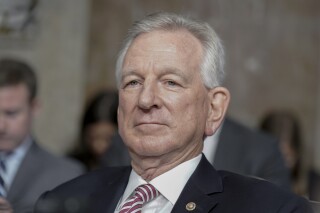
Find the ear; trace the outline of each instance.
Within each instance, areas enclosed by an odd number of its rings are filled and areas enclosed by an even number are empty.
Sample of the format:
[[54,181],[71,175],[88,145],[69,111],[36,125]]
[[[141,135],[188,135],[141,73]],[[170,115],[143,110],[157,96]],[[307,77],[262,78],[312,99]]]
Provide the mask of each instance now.
[[208,116],[206,121],[205,136],[209,136],[214,134],[221,124],[226,114],[230,99],[230,94],[228,90],[226,88],[222,87],[216,87],[212,89],[208,92],[209,98],[209,105]]

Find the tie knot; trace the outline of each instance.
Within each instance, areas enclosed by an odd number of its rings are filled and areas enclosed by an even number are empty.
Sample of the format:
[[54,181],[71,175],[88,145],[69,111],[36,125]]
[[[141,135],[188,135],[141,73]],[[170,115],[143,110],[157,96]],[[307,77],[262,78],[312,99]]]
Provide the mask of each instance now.
[[136,196],[141,199],[142,202],[144,203],[148,202],[153,199],[159,195],[159,193],[155,188],[153,185],[149,184],[145,184],[140,186],[135,189],[135,196]]
[[124,203],[119,213],[141,213],[142,205],[147,202],[151,201],[151,200],[156,198],[159,194],[159,193],[152,184],[146,184],[144,185],[138,186],[135,190],[135,192],[133,196],[128,200]]

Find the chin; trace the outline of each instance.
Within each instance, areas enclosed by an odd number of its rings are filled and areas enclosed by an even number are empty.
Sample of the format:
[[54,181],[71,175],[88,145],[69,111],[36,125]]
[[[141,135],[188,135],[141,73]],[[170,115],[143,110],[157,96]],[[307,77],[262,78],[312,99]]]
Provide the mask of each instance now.
[[14,150],[15,147],[11,145],[1,144],[3,142],[0,142],[0,151],[10,151]]
[[140,140],[136,142],[137,143],[131,145],[131,147],[138,155],[142,156],[151,157],[155,157],[164,155],[173,151],[174,149],[173,144],[169,142],[165,141],[154,140],[150,139],[151,140]]
[[0,139],[0,151],[12,151],[20,145],[20,144],[22,144],[17,141],[12,139]]

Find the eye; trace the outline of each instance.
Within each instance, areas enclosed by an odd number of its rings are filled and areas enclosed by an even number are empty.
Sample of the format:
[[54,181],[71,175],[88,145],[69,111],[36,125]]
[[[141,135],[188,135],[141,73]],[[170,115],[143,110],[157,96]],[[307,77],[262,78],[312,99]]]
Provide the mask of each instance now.
[[136,80],[132,80],[130,81],[124,85],[126,86],[124,87],[133,87],[138,85],[140,83]]
[[131,81],[127,84],[133,86],[138,84],[139,83],[135,80]]
[[10,110],[8,111],[7,112],[6,110],[5,115],[12,118],[17,116],[18,115],[20,111],[18,110],[11,110],[13,111]]
[[167,84],[171,86],[175,86],[177,84],[173,81],[168,81]]
[[168,80],[165,82],[168,86],[173,87],[178,86],[180,85],[176,82],[172,80]]

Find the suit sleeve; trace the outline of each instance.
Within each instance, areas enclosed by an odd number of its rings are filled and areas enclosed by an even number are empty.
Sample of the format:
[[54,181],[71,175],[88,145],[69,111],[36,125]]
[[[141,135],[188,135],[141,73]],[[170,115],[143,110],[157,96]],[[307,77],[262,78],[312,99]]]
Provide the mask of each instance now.
[[[264,158],[259,157],[262,161],[258,169],[259,171],[257,172],[259,177],[263,178],[272,182],[281,187],[289,190],[290,188],[290,183],[289,170],[285,165],[285,163],[282,155],[278,146],[278,144],[276,140],[270,140],[263,144],[265,144],[264,150],[265,150]],[[262,155],[264,154],[260,152],[256,152],[261,154]]]
[[280,208],[277,212],[282,213],[312,213],[315,211],[313,211],[310,203],[304,198],[297,196],[294,197],[294,198],[285,203]]
[[48,190],[47,192],[43,193],[37,201],[34,208],[34,213],[48,213],[53,211],[50,211],[50,206],[49,201],[46,200],[46,197],[48,193]]

